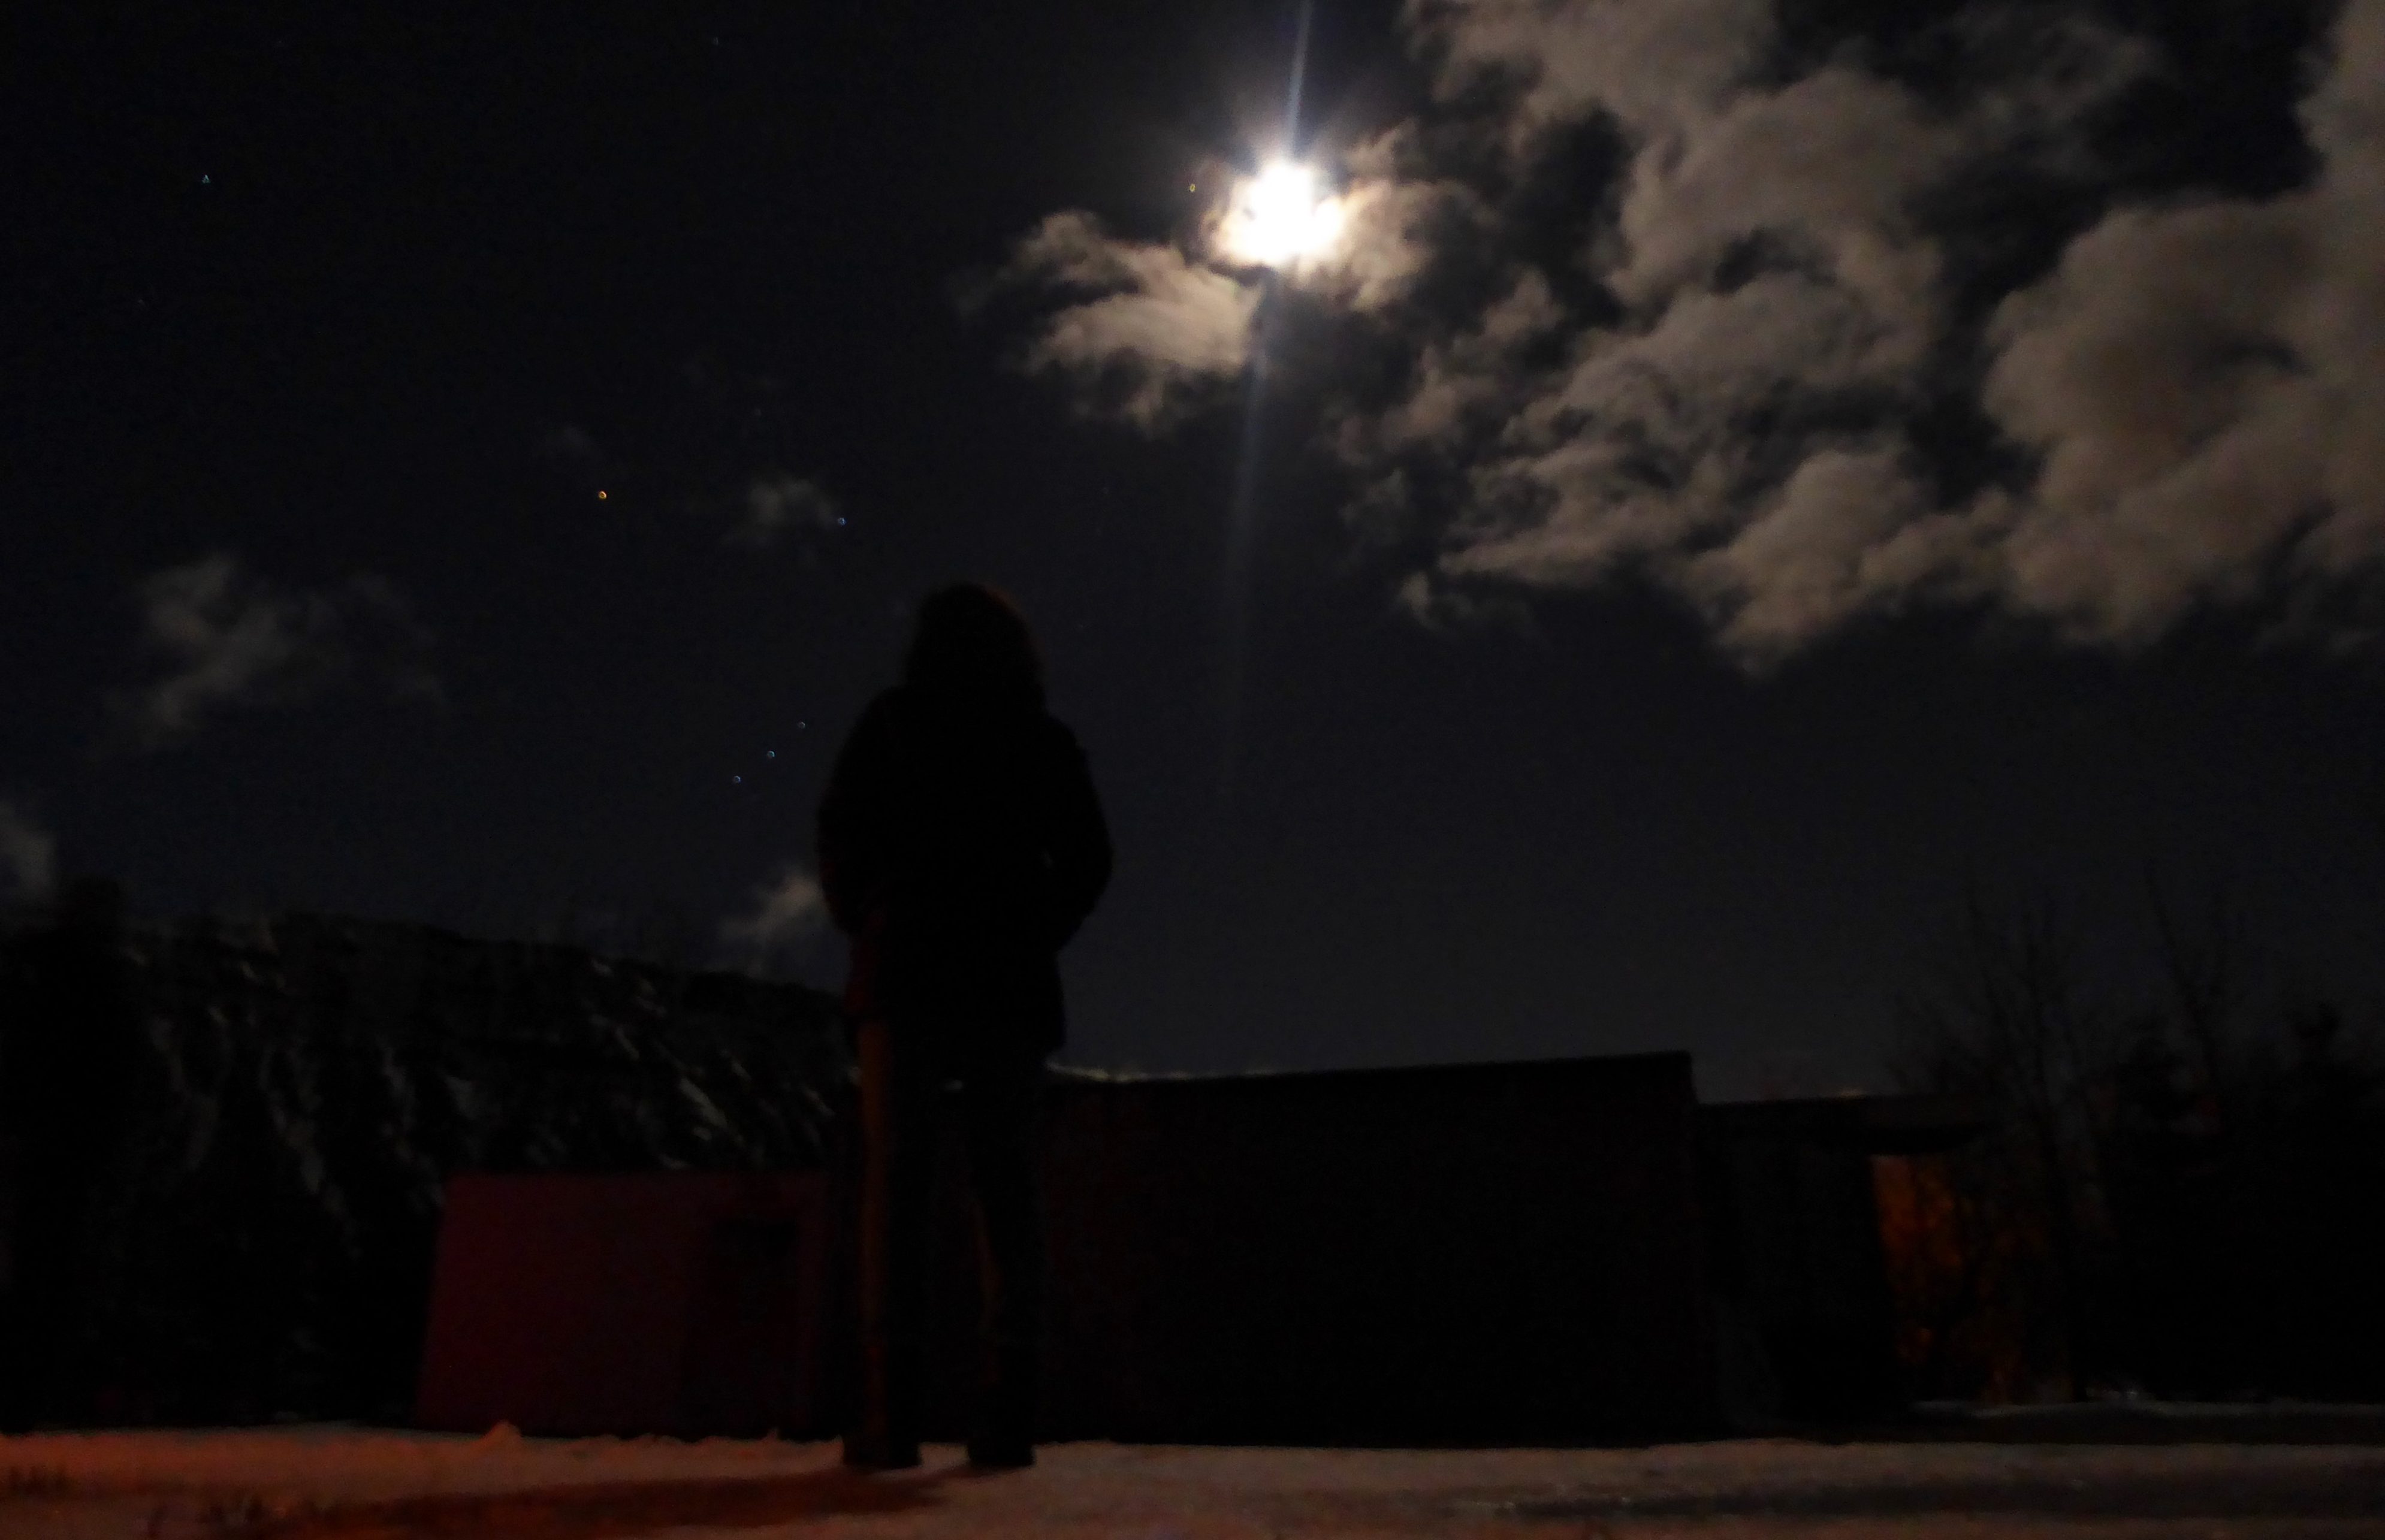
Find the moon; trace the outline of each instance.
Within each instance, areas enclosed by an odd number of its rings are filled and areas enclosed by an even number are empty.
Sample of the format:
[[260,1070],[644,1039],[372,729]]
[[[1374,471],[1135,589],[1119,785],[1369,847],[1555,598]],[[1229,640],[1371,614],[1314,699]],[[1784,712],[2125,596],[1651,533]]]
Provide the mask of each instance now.
[[1290,267],[1328,251],[1340,232],[1341,218],[1338,205],[1321,195],[1315,169],[1296,162],[1281,160],[1271,163],[1240,186],[1222,232],[1224,248],[1234,259],[1272,268]]

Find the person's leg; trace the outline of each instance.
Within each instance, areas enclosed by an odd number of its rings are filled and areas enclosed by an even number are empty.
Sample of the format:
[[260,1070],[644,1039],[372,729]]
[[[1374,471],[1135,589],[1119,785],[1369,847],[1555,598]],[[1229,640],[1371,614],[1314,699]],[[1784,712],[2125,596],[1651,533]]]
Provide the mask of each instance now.
[[979,1396],[969,1449],[972,1462],[984,1466],[1030,1465],[1040,1373],[1041,1336],[1045,1258],[1038,1175],[1040,1108],[1044,1070],[1040,1058],[975,1070],[964,1087],[970,1175],[977,1205],[983,1314]]
[[845,1437],[844,1459],[850,1464],[884,1470],[918,1464],[918,1421],[922,1387],[927,1212],[934,1151],[934,1080],[906,1055],[885,1022],[864,1023],[858,1044],[863,1143],[858,1239],[861,1379],[857,1424]]

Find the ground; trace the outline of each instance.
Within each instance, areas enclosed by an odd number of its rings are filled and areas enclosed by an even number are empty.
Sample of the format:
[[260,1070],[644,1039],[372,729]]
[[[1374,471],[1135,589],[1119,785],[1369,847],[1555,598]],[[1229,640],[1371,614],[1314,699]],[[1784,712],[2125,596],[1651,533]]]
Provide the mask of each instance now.
[[622,1540],[768,1535],[1128,1537],[1131,1540],[1258,1540],[1274,1536],[1467,1537],[1867,1536],[2385,1536],[2385,1446],[2376,1442],[2184,1442],[2212,1430],[2170,1430],[2170,1443],[2015,1442],[2010,1429],[1948,1437],[1837,1443],[1779,1438],[1603,1449],[1338,1450],[1066,1444],[1048,1447],[1033,1471],[971,1475],[955,1448],[931,1447],[923,1470],[868,1477],[843,1471],[832,1446],[776,1441],[540,1440],[501,1427],[481,1439],[350,1428],[38,1434],[0,1440],[0,1535],[8,1540],[394,1540],[401,1536],[488,1536],[494,1540]]

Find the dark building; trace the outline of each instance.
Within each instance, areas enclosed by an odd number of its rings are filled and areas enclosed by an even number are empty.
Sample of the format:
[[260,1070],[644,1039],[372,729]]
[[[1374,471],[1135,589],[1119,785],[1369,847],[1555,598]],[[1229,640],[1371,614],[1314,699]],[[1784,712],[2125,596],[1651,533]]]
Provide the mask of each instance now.
[[[247,1421],[280,1415],[364,1417],[473,1427],[505,1415],[531,1432],[824,1432],[836,1418],[837,1133],[851,1080],[832,1000],[800,987],[325,916],[144,928],[93,896],[0,934],[0,1070],[13,1089],[3,1159],[11,1409],[18,1421]],[[1053,1091],[1046,1158],[1052,1255],[1046,1435],[1320,1443],[1515,1443],[1655,1437],[1881,1410],[1899,1392],[1868,1156],[1958,1135],[1947,1108],[1879,1099],[1698,1108],[1685,1054],[1526,1063],[1194,1078],[1062,1074]],[[975,1284],[967,1205],[947,1179],[931,1311],[947,1371],[971,1365]],[[941,1382],[930,1401],[946,1434],[966,1418],[964,1386]],[[432,1261],[443,1205],[452,1217],[432,1309]]]
[[1711,1429],[1717,1412],[1696,1190],[1694,1097],[1685,1054],[1539,1063],[1179,1080],[1072,1079],[1059,1089],[1048,1142],[1054,1261],[1050,1416],[1055,1433],[1177,1440],[1364,1443],[1566,1441]]

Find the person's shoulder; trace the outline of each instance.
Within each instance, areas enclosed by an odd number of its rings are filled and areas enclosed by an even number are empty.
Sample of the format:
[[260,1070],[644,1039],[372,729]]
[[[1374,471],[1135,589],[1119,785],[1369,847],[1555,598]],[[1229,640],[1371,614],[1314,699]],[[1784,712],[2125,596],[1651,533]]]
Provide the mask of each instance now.
[[846,734],[841,759],[848,763],[882,755],[893,742],[903,736],[905,721],[911,713],[900,685],[880,692],[864,707]]
[[1036,730],[1041,746],[1048,753],[1063,757],[1082,757],[1083,751],[1080,741],[1071,727],[1046,710],[1039,718]]
[[895,722],[913,713],[916,705],[911,698],[912,693],[906,686],[898,683],[881,690],[866,705],[856,721],[856,731]]

